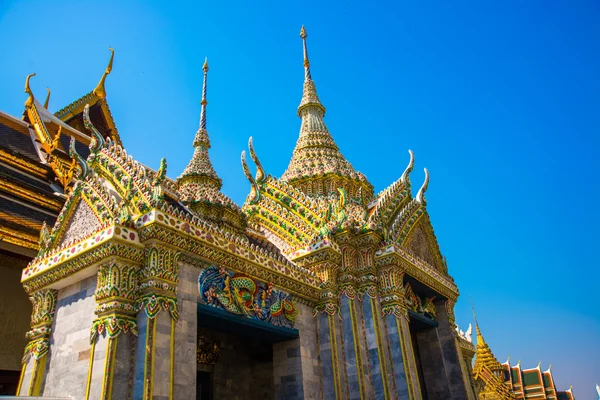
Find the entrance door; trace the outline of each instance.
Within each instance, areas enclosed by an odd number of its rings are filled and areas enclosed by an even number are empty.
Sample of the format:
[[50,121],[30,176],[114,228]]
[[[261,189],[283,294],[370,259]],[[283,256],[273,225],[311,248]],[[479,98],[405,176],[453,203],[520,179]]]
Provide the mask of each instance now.
[[202,371],[197,371],[197,375],[196,400],[212,400],[213,398],[212,377],[210,372]]

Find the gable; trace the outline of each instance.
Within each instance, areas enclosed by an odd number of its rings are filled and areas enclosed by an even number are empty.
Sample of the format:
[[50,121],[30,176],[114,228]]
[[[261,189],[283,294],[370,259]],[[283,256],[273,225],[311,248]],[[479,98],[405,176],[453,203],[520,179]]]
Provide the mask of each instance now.
[[438,243],[433,231],[431,224],[427,215],[424,215],[417,223],[405,240],[404,246],[418,257],[426,262],[440,271],[447,273],[446,267],[440,252]]
[[80,238],[83,238],[100,229],[101,225],[92,208],[81,198],[71,214],[70,219],[59,243],[59,245],[73,241]]

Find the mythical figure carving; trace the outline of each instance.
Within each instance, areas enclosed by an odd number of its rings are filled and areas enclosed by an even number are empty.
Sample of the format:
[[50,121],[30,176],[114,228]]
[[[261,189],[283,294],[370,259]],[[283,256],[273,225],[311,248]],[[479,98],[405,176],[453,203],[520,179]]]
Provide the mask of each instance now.
[[200,294],[203,301],[210,305],[221,308],[231,313],[257,319],[278,326],[292,328],[298,313],[296,306],[290,299],[288,294],[273,289],[271,284],[267,284],[255,281],[249,277],[229,272],[222,267],[218,268],[213,266],[206,269],[199,276],[198,281]]

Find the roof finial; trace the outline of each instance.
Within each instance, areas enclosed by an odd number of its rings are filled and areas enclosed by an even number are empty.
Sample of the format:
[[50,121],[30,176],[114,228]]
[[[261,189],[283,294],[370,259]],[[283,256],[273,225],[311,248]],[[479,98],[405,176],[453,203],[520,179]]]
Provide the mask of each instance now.
[[25,89],[25,93],[27,93],[29,94],[29,98],[26,100],[25,105],[26,106],[30,106],[33,104],[34,96],[30,88],[30,78],[36,75],[36,73],[31,73],[33,74],[29,74],[26,78]]
[[308,80],[313,79],[311,78],[310,69],[310,64],[308,56],[306,40],[307,36],[306,30],[303,24],[300,32],[300,36],[303,40],[304,60],[305,75],[305,79]]
[[470,299],[472,310],[473,315],[476,326],[477,340],[477,344],[478,346],[481,342],[483,345],[484,341],[484,340],[479,327],[474,307],[471,296]]
[[206,106],[208,103],[206,99],[207,95],[207,74],[209,69],[207,57],[206,56],[203,66],[204,75],[202,95],[201,105],[201,109],[200,124],[199,128],[205,130],[206,130]]
[[416,200],[420,203],[424,205],[426,205],[425,193],[427,190],[429,182],[429,174],[427,168],[424,168],[425,175],[425,179],[423,184],[419,190],[417,194]]
[[111,52],[111,57],[108,65],[101,79],[96,87],[93,91],[93,92],[97,97],[101,99],[105,99],[106,98],[106,94],[105,85],[104,87],[106,77],[109,75],[112,70],[113,61],[114,57],[114,52],[113,48],[108,48]]
[[412,171],[414,167],[414,154],[412,150],[408,150],[408,151],[410,155],[410,159],[409,163],[401,177],[401,182],[405,184],[406,185],[410,184],[410,181],[409,176]]
[[47,87],[47,96],[44,104],[44,108],[47,109],[48,109],[50,97],[51,93],[50,88]]

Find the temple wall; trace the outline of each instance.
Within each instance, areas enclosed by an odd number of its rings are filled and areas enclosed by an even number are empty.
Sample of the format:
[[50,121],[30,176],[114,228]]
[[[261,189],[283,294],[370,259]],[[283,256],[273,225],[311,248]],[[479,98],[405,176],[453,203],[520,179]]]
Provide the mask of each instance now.
[[12,268],[5,263],[11,262],[9,258],[0,257],[0,264],[0,370],[13,370],[17,371],[21,370],[21,359],[23,355],[23,351],[28,341],[24,335],[29,329],[29,323],[32,310],[32,306],[20,282],[21,276],[21,272],[20,268]]
[[[58,291],[55,319],[50,340],[50,350],[43,396],[62,396],[83,397],[85,394],[91,350],[90,339],[90,330],[96,305],[94,294],[96,287],[96,275],[76,283]],[[96,347],[95,356],[95,361],[104,357],[105,352]]]

